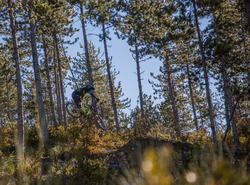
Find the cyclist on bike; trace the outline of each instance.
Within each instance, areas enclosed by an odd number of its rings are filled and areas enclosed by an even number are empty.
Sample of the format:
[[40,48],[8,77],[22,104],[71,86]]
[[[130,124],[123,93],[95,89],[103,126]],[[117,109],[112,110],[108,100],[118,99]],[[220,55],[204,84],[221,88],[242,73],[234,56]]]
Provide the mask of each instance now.
[[95,88],[91,85],[86,85],[85,87],[81,88],[79,88],[77,89],[72,92],[72,98],[77,106],[80,108],[82,108],[81,106],[81,102],[86,93],[90,93],[89,94],[97,99],[98,102],[100,100],[97,98],[96,97],[94,94],[94,92]]

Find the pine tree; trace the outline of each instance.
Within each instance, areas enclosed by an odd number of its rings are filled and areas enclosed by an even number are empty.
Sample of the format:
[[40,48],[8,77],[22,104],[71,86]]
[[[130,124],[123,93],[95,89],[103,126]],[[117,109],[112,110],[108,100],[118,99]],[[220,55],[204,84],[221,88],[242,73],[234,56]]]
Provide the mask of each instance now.
[[[17,99],[17,117],[18,143],[17,148],[18,154],[17,158],[21,160],[24,156],[24,131],[23,110],[22,87],[20,60],[18,41],[17,32],[18,34],[18,27],[17,23],[16,14],[19,12],[15,10],[18,6],[18,3],[13,2],[10,0],[7,1],[3,1],[0,8],[1,8],[1,15],[3,19],[3,22],[6,27],[4,31],[2,32],[6,34],[6,37],[4,38],[6,42],[6,47],[7,45],[10,49],[10,53],[6,52],[6,48],[2,48],[4,52],[2,52],[8,54],[4,57],[2,57],[7,59],[4,63],[5,72],[3,74],[7,75],[6,76],[5,80],[6,88],[8,111],[8,116],[10,120],[15,120],[11,116],[15,117],[13,116],[15,115],[10,115],[10,88],[9,83],[10,79],[8,77],[10,73],[10,71],[8,65],[8,57],[7,56],[11,55],[13,55],[11,57],[14,63],[15,68],[15,72]],[[7,37],[10,36],[9,38]]]
[[114,13],[114,7],[116,3],[117,2],[112,0],[110,1],[98,1],[96,4],[96,1],[90,1],[89,6],[89,10],[94,18],[96,22],[97,25],[101,25],[102,29],[102,35],[100,35],[100,39],[101,37],[104,45],[105,57],[105,58],[107,70],[109,85],[110,90],[111,102],[114,114],[114,118],[116,126],[116,129],[119,130],[120,128],[118,119],[118,115],[115,98],[114,91],[114,85],[112,81],[110,60],[107,46],[107,42],[109,30],[108,31],[107,27],[110,27],[110,23],[113,15]]
[[[179,109],[176,102],[175,81],[173,76],[174,64],[173,66],[174,58],[174,53],[171,48],[172,47],[171,42],[174,41],[175,37],[173,33],[177,25],[174,21],[173,15],[177,10],[175,2],[167,1],[163,3],[153,2],[146,4],[148,7],[144,12],[143,16],[145,24],[147,22],[147,26],[143,27],[141,33],[143,33],[141,38],[143,50],[140,50],[146,54],[149,54],[159,58],[163,62],[163,66],[160,70],[163,74],[161,78],[161,76],[155,77],[161,80],[161,87],[163,91],[165,102],[160,107],[163,111],[167,111],[168,118],[166,118],[174,126],[176,134],[180,137],[181,135],[181,130],[179,113]],[[169,107],[172,112],[162,109],[169,109]]]
[[[150,30],[156,34],[150,37],[144,37],[145,46],[146,46],[145,50],[149,52],[149,53],[163,61],[163,65],[160,70],[162,74],[154,78],[159,80],[160,84],[154,84],[155,88],[159,87],[163,89],[162,95],[164,99],[164,103],[161,104],[160,109],[163,113],[164,109],[169,109],[173,112],[167,111],[168,116],[167,120],[175,123],[175,132],[181,134],[181,132],[192,130],[194,126],[198,131],[198,118],[197,113],[200,112],[200,117],[207,114],[199,107],[197,100],[197,93],[201,91],[197,85],[193,78],[197,78],[195,75],[195,71],[194,61],[196,61],[195,45],[194,38],[195,38],[194,29],[191,22],[191,13],[189,12],[190,8],[190,3],[186,1],[180,1],[174,2],[168,1],[163,4],[158,4],[159,8],[154,11],[158,15],[157,19],[155,18],[154,24]],[[153,13],[151,13],[152,20],[154,18]],[[161,93],[160,90],[155,91]],[[193,115],[190,115],[192,111]]]
[[141,1],[127,0],[129,1],[119,1],[118,4],[118,8],[121,12],[116,21],[115,21],[117,32],[118,37],[122,38],[123,39],[127,39],[128,44],[134,49],[131,49],[132,55],[136,63],[136,69],[138,86],[139,92],[140,106],[140,110],[141,120],[143,124],[145,124],[144,103],[143,96],[141,70],[140,62],[144,56],[142,55],[141,54],[139,50],[141,45],[140,41],[141,33],[141,29],[145,23],[143,17],[143,6],[147,6],[147,2]]
[[17,28],[16,21],[17,23],[15,12],[17,5],[17,3],[13,2],[10,0],[8,0],[6,6],[8,10],[10,26],[11,33],[12,45],[13,50],[12,51],[13,55],[13,59],[15,63],[16,72],[17,98],[17,105],[18,119],[17,123],[18,137],[18,156],[21,160],[24,156],[24,129],[23,112],[23,108],[22,89],[21,70],[20,65],[20,58],[18,45],[17,36]]
[[[242,53],[240,47],[242,41],[237,38],[241,37],[241,31],[239,31],[241,27],[241,22],[240,13],[237,9],[237,4],[230,1],[224,1],[215,5],[211,5],[211,9],[213,17],[213,24],[212,24],[215,41],[215,50],[213,58],[214,58],[214,64],[217,64],[219,75],[222,79],[221,81],[222,87],[221,91],[223,92],[225,108],[226,121],[228,129],[232,128],[233,133],[234,137],[235,147],[235,153],[238,154],[240,153],[240,144],[239,137],[236,124],[236,119],[234,109],[234,99],[232,89],[233,89],[232,84],[238,81],[242,81],[241,77],[238,76],[238,74],[243,74],[243,76],[247,76],[247,70],[242,70],[240,66],[244,65],[244,58],[240,57]],[[239,58],[236,63],[235,58]],[[223,16],[223,18],[220,17]]]
[[48,45],[45,43],[47,43],[44,36],[43,37],[43,42],[44,58],[45,67],[47,82],[47,87],[49,95],[50,109],[51,116],[52,124],[56,126],[57,126],[57,122],[55,113],[54,102],[52,94],[52,88],[50,74],[50,70],[51,72],[50,68],[51,68],[49,64],[50,58],[49,60]]
[[204,46],[203,37],[202,37],[199,23],[199,19],[197,9],[197,4],[196,0],[193,0],[192,3],[193,3],[194,19],[194,26],[195,24],[198,40],[200,53],[202,66],[203,70],[205,85],[206,95],[210,121],[213,138],[214,143],[217,148],[218,144],[218,141],[216,129],[215,120],[215,115],[214,113],[212,100],[210,90],[210,86],[208,73],[209,73],[207,65],[208,65],[205,57]]
[[239,0],[238,3],[241,4],[243,12],[244,12],[244,16],[246,21],[244,21],[245,26],[244,26],[248,32],[249,34],[250,32],[250,1],[248,0]]
[[83,4],[79,4],[80,8],[80,13],[81,19],[82,29],[84,42],[84,46],[86,58],[87,65],[88,71],[87,70],[88,74],[88,78],[89,84],[90,84],[94,85],[93,80],[92,68],[89,55],[88,46],[88,41],[87,37],[86,26],[85,19],[86,19],[84,11]]
[[12,111],[17,108],[13,108],[16,107],[16,98],[16,88],[14,83],[15,73],[15,72],[12,67],[12,62],[10,58],[12,56],[7,56],[10,54],[7,54],[5,50],[4,52],[2,47],[0,50],[3,55],[0,55],[0,85],[2,90],[0,94],[0,117],[8,120],[13,121],[16,111]]
[[[72,36],[75,31],[72,26],[72,22],[74,17],[73,7],[66,2],[68,1],[62,1],[54,2],[50,1],[46,1],[42,4],[35,7],[39,17],[39,42],[43,43],[43,47],[48,47],[48,51],[49,57],[44,55],[44,60],[49,60],[53,57],[54,77],[55,80],[54,83],[56,93],[57,113],[59,125],[60,124],[64,123],[65,127],[67,126],[66,116],[65,97],[64,93],[65,93],[64,79],[66,75],[66,71],[68,66],[67,61],[69,60],[65,60],[63,50],[61,46],[64,42],[64,44],[71,44],[75,42],[64,41],[64,38],[68,36]],[[51,110],[54,106],[52,102],[53,98],[50,92],[49,94],[49,99]],[[49,73],[53,72],[44,66],[47,73],[47,83],[49,81],[48,74]],[[58,121],[54,118],[55,113],[52,112],[52,117],[54,122]],[[52,85],[48,85],[48,89],[52,89]],[[46,15],[43,13],[46,12]],[[52,90],[48,90],[49,92]]]
[[41,138],[42,148],[46,147],[49,135],[48,134],[48,129],[47,124],[45,111],[43,99],[43,93],[41,80],[40,67],[38,59],[37,41],[36,28],[36,19],[34,10],[36,3],[36,2],[32,1],[34,2],[29,1],[28,4],[30,25],[30,41],[32,53],[32,60],[34,72],[35,79],[36,93],[36,99],[38,106],[39,118],[41,133]]
[[[95,88],[95,93],[100,100],[100,102],[103,106],[109,113],[108,113],[110,121],[114,121],[114,118],[112,112],[111,114],[112,110],[111,98],[109,95],[109,87],[107,71],[106,72],[105,65],[106,67],[105,61],[101,60],[99,60],[101,54],[100,53],[100,49],[96,50],[94,45],[92,44],[94,43],[89,43],[89,55],[92,62],[93,70],[93,77]],[[88,73],[86,72],[87,68],[86,60],[85,55],[84,53],[78,53],[78,56],[74,58],[75,59],[71,62],[72,64],[71,69],[72,67],[72,72],[74,75],[74,80],[71,75],[71,77],[69,77],[69,81],[71,81],[75,80],[79,87],[84,86],[87,82],[88,84]],[[121,111],[129,106],[130,101],[126,98],[126,99],[121,100],[122,96],[123,96],[120,83],[118,83],[118,87],[114,87],[115,96],[115,99],[117,103],[117,107],[118,111]],[[114,83],[115,77],[118,74],[114,71],[111,71],[112,75],[112,83]],[[121,117],[120,120],[122,121],[124,118]],[[73,82],[73,89],[75,89],[74,84]]]

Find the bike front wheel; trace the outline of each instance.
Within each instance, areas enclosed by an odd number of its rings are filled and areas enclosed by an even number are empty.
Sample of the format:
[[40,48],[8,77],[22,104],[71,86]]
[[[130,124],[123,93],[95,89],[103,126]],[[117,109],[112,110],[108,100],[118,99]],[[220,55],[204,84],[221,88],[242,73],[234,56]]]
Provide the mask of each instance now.
[[107,117],[107,115],[106,117],[104,113],[103,115],[103,112],[99,106],[97,106],[94,111],[94,117],[96,118],[94,118],[96,122],[97,126],[98,127],[99,127],[103,130],[107,130],[109,127],[109,121]]
[[69,115],[70,115],[75,118],[79,118],[83,115],[83,111],[82,113],[81,109],[78,108],[76,104],[72,102],[68,102],[66,105],[66,109]]

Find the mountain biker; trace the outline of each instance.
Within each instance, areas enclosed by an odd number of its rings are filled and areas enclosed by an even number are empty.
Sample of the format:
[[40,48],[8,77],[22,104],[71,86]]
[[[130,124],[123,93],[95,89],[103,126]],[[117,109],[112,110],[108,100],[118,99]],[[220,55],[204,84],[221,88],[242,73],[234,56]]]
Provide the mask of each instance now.
[[86,85],[85,87],[81,88],[79,88],[77,89],[72,92],[72,98],[77,106],[80,108],[81,108],[81,102],[85,94],[88,93],[92,96],[96,98],[97,102],[98,101],[100,100],[94,95],[94,92],[95,88],[91,85]]

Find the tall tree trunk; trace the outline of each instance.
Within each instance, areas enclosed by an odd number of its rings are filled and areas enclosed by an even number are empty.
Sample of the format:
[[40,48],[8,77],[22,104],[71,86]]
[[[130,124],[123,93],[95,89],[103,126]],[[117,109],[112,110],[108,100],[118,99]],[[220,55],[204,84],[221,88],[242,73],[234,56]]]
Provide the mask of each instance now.
[[63,79],[62,74],[62,70],[60,56],[58,41],[57,36],[55,30],[54,32],[54,36],[56,49],[57,57],[58,66],[59,76],[59,81],[60,89],[61,97],[62,109],[64,124],[65,127],[67,127],[66,112],[65,99],[64,92]]
[[10,24],[12,36],[13,48],[13,56],[15,64],[16,71],[17,99],[18,102],[17,103],[18,109],[17,107],[18,119],[17,127],[18,133],[18,158],[21,159],[24,157],[24,134],[23,115],[23,108],[22,89],[22,83],[21,76],[20,61],[19,50],[17,42],[16,31],[17,25],[14,23],[16,22],[13,8],[13,4],[12,4],[11,0],[8,0],[8,4],[10,20]]
[[80,4],[80,8],[81,16],[82,17],[81,20],[82,29],[83,33],[84,45],[86,60],[88,72],[88,79],[90,84],[94,85],[93,82],[92,68],[91,66],[89,54],[88,42],[86,30],[84,15],[83,6],[84,5]]
[[138,47],[137,38],[135,38],[135,58],[136,62],[137,74],[137,78],[139,91],[140,107],[141,119],[144,125],[145,124],[147,123],[145,123],[144,108],[143,93],[142,89],[141,76],[141,71],[140,67],[139,54]]
[[114,93],[113,84],[111,74],[111,70],[108,54],[107,44],[106,37],[105,23],[103,22],[102,24],[103,38],[105,54],[106,63],[108,76],[110,92],[112,108],[113,108],[115,124],[116,125],[116,129],[119,130],[120,128],[118,120],[118,116],[116,104]]
[[[245,16],[245,12],[242,12],[241,17],[241,29],[243,38],[241,39],[243,39],[244,53],[244,60],[246,61],[245,66],[247,75],[246,82],[248,84],[250,84],[250,62],[249,51],[248,53],[249,49],[248,46],[247,46],[249,42],[248,41],[247,36],[249,32],[250,34],[250,0],[248,0],[249,5],[248,6],[248,10],[247,7],[247,0],[245,0],[246,12],[248,14],[249,18],[247,19],[248,23],[247,28],[249,29],[246,29],[245,17],[243,16]],[[243,8],[244,10],[244,7]]]
[[36,27],[33,19],[30,14],[30,37],[32,53],[32,57],[34,72],[35,77],[36,95],[36,99],[38,106],[39,118],[41,131],[42,133],[40,134],[41,138],[41,146],[43,150],[44,146],[46,149],[46,145],[48,140],[48,129],[46,119],[45,109],[44,107],[43,96],[41,79],[40,72],[40,68],[38,60],[37,48],[36,43],[37,43],[36,38]]
[[175,130],[178,137],[181,137],[181,133],[179,119],[179,115],[177,107],[175,102],[174,93],[174,89],[171,77],[171,72],[172,74],[170,67],[167,57],[166,58],[164,64],[166,69],[167,75],[167,80],[169,91],[170,101],[172,108],[174,118]]
[[9,84],[8,75],[6,75],[5,79],[6,83],[7,97],[7,112],[8,110],[7,115],[9,120],[12,120],[11,116],[10,103],[10,88]]
[[61,98],[60,87],[58,71],[57,63],[56,50],[56,42],[54,36],[53,38],[53,48],[54,46],[53,54],[54,64],[54,68],[55,84],[56,95],[57,103],[57,108],[58,120],[58,124],[61,125],[62,125],[62,111]]
[[186,66],[187,70],[188,82],[189,89],[191,101],[193,113],[195,126],[197,131],[199,130],[198,125],[198,123],[196,113],[195,103],[193,94],[192,83],[190,75],[189,65],[187,62]]
[[57,126],[57,123],[55,114],[55,110],[53,98],[51,85],[50,72],[48,57],[47,46],[45,39],[43,37],[43,47],[44,51],[45,63],[46,72],[47,82],[47,87],[49,92],[50,106],[51,117],[52,119],[53,125]]
[[247,23],[248,33],[250,33],[250,0],[245,0],[245,4],[247,17]]
[[224,82],[223,86],[224,96],[225,112],[225,115],[227,128],[227,132],[231,130],[230,119],[230,115],[229,106],[228,101],[229,103],[229,98],[228,93],[226,93],[228,86],[228,82],[224,80],[228,79],[226,77],[225,70],[222,66],[222,74],[223,84]]
[[233,103],[232,100],[232,95],[229,83],[230,80],[226,72],[226,68],[225,63],[223,59],[225,58],[223,56],[221,60],[222,72],[222,76],[224,84],[224,94],[225,102],[227,102],[226,107],[225,105],[225,110],[228,117],[228,121],[227,125],[232,127],[234,140],[235,146],[235,154],[240,154],[240,144],[237,130],[235,114],[234,113]]
[[194,15],[195,21],[195,25],[197,30],[199,46],[201,54],[202,63],[204,75],[205,85],[206,93],[208,108],[209,116],[211,127],[213,137],[213,141],[215,145],[216,148],[218,148],[218,140],[215,125],[215,114],[214,116],[212,101],[210,91],[209,79],[208,74],[207,65],[205,57],[203,45],[203,40],[200,31],[199,23],[198,18],[196,6],[196,2],[197,1],[193,0]]
[[[246,8],[247,17],[247,21],[248,27],[247,25],[248,29],[248,33],[250,34],[250,0],[245,0]],[[248,84],[250,84],[250,58],[247,58],[248,64]],[[245,43],[245,40],[244,41]]]
[[[237,129],[236,122],[236,118],[235,118],[233,105],[232,94],[230,86],[230,80],[227,74],[227,70],[226,63],[227,60],[225,54],[219,54],[220,62],[222,73],[222,77],[224,85],[223,90],[224,88],[225,107],[227,124],[228,128],[232,127],[234,140],[235,144],[235,154],[240,154],[240,144]],[[221,42],[222,40],[219,34],[218,26],[216,18],[214,13],[213,10],[212,10],[214,22],[214,30],[216,34],[216,38],[218,42]],[[231,126],[230,124],[231,122]]]

